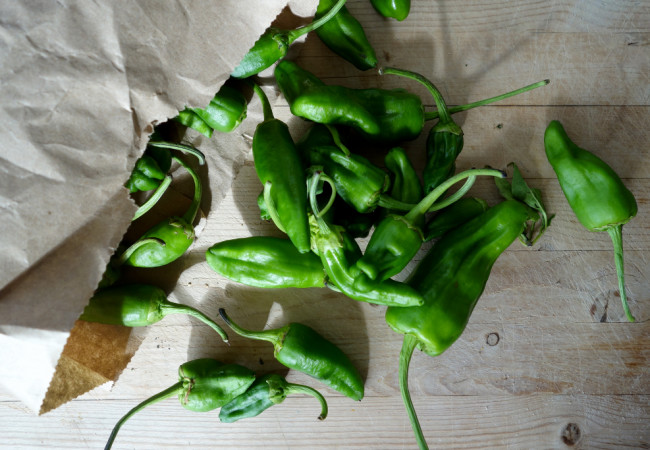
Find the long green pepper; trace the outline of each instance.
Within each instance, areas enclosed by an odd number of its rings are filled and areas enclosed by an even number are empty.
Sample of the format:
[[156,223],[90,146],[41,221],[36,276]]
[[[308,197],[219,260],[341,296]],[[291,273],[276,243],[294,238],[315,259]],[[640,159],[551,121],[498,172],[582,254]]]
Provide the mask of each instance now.
[[545,150],[548,160],[556,174],[562,190],[571,208],[582,225],[590,231],[607,231],[613,243],[621,302],[627,318],[631,322],[636,321],[628,306],[624,280],[624,270],[622,236],[622,227],[637,214],[638,208],[634,195],[625,186],[620,178],[609,165],[592,153],[577,146],[568,136],[564,128],[559,121],[551,121],[545,132],[544,139]]

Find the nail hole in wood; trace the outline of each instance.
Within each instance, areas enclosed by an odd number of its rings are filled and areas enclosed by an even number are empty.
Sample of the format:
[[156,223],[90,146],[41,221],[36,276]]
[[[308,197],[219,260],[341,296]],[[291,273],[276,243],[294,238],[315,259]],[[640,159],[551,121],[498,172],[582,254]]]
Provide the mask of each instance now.
[[563,430],[561,436],[563,442],[568,446],[573,446],[579,442],[581,436],[581,432],[579,426],[575,423],[568,423]]
[[498,333],[494,332],[493,333],[489,333],[487,336],[486,341],[489,346],[495,346],[499,343],[500,337]]

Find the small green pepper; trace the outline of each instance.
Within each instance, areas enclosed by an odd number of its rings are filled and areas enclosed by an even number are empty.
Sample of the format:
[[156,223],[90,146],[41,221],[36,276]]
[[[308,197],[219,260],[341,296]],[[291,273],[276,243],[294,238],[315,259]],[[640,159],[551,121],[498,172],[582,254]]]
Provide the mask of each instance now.
[[[404,283],[389,279],[384,281],[371,279],[354,265],[361,253],[356,242],[345,231],[342,227],[327,223],[319,213],[313,190],[309,194],[313,212],[310,216],[314,251],[319,255],[328,277],[328,281],[338,290],[348,297],[357,301],[394,306],[412,306],[421,304],[422,300],[419,293]],[[315,173],[311,181],[313,187],[321,178],[325,179],[329,178],[321,173]]]
[[[460,173],[447,180],[432,191],[405,215],[390,214],[377,225],[369,241],[363,256],[356,262],[355,267],[372,279],[386,280],[402,271],[415,255],[425,239],[421,228],[424,223],[425,214],[429,211],[440,209],[454,202],[462,196],[473,184],[476,176],[483,176],[505,177],[504,173],[500,171],[491,169],[472,169]],[[436,206],[435,202],[454,184],[464,179],[468,179],[464,186],[450,197],[440,202]]]
[[290,240],[280,238],[256,236],[222,241],[209,248],[206,253],[206,259],[210,267],[218,273],[234,281],[251,286],[266,288],[286,288],[291,287],[300,288],[325,287],[325,273],[319,257],[312,253],[299,253]]
[[287,234],[300,253],[309,252],[311,247],[310,242],[307,209],[306,179],[298,150],[291,136],[287,125],[279,119],[274,118],[268,99],[262,89],[255,83],[254,88],[262,103],[264,111],[264,121],[257,125],[253,138],[252,149],[256,172],[262,184],[267,191],[266,206],[270,212],[277,212],[276,226]]
[[182,406],[186,409],[197,412],[207,412],[221,407],[246,391],[255,380],[255,374],[245,367],[235,364],[227,364],[211,359],[195,359],[179,366],[179,382],[145,400],[126,413],[117,423],[113,429],[104,449],[110,449],[120,429],[126,421],[136,413],[148,406],[171,397],[177,396]]
[[270,374],[259,378],[242,394],[232,400],[221,408],[219,415],[220,422],[231,423],[242,419],[254,417],[260,414],[270,407],[283,402],[288,395],[295,394],[305,394],[310,395],[317,399],[321,405],[321,412],[318,419],[323,420],[327,417],[328,411],[328,407],[325,398],[316,390],[310,387],[287,382],[282,376],[275,374]]
[[620,178],[609,165],[592,153],[579,147],[571,141],[560,122],[552,120],[545,131],[544,142],[547,158],[556,174],[562,190],[571,208],[582,225],[589,231],[607,231],[613,241],[620,296],[627,319],[631,322],[636,321],[629,309],[625,290],[622,236],[622,226],[637,214],[638,208],[634,195],[625,186]]
[[234,332],[243,337],[271,342],[274,347],[274,355],[277,361],[289,368],[297,370],[318,380],[333,389],[355,400],[362,400],[364,393],[364,386],[363,381],[358,371],[346,355],[335,345],[308,326],[298,323],[291,323],[281,328],[261,331],[253,331],[245,329],[234,323],[228,316],[222,307],[219,311],[221,316]]
[[[335,16],[316,30],[316,33],[323,43],[335,53],[354,65],[358,70],[367,70],[376,66],[377,62],[377,58],[374,50],[367,38],[364,29],[357,19],[350,13],[348,9],[344,6]],[[320,0],[316,12],[315,18],[319,18],[332,8],[336,0]]]
[[179,111],[178,115],[172,119],[177,122],[200,133],[209,138],[213,135],[213,128],[211,127],[194,111],[191,109],[187,108],[182,111]]
[[129,248],[124,254],[122,260],[124,264],[137,267],[156,267],[168,264],[181,257],[193,242],[195,237],[194,229],[192,225],[199,210],[202,194],[201,182],[195,171],[182,160],[174,156],[173,158],[187,170],[193,178],[195,190],[192,202],[186,213],[181,217],[174,217],[164,220],[153,227],[142,236],[139,241],[154,239],[158,241],[151,241],[144,245],[137,241],[134,245],[139,246],[134,250]]
[[256,74],[269,67],[276,62],[282,59],[286,54],[290,45],[298,38],[320,27],[334,17],[345,4],[347,0],[338,0],[334,6],[324,15],[310,24],[294,30],[280,30],[276,28],[270,28],[263,34],[235,68],[231,75],[233,78],[246,78]]
[[385,319],[392,330],[405,335],[400,358],[399,373],[400,389],[419,447],[427,448],[408,390],[408,368],[411,356],[416,346],[429,355],[436,356],[442,353],[459,338],[466,326],[476,303],[484,289],[494,263],[499,256],[522,232],[526,222],[535,212],[521,202],[509,200],[496,205],[477,217],[446,234],[438,240],[418,265],[407,282],[424,296],[423,306],[408,308],[387,308]]
[[439,211],[426,225],[424,231],[425,242],[439,238],[448,232],[454,229],[486,211],[489,205],[482,199],[473,197],[465,197]]
[[157,162],[152,156],[145,154],[137,160],[134,168],[125,186],[128,188],[131,193],[156,189],[167,174],[161,170]]
[[168,315],[173,314],[185,314],[197,318],[215,330],[226,343],[229,338],[221,327],[203,313],[189,306],[176,303],[169,301],[163,290],[156,286],[145,284],[129,284],[127,285],[113,286],[98,290],[92,297],[79,318],[86,321],[99,323],[132,327],[139,327],[151,325],[158,322]]
[[236,129],[247,116],[247,100],[242,91],[229,80],[221,87],[210,102],[205,108],[193,108],[192,111],[206,123],[211,129],[226,133],[228,133]]
[[370,0],[370,2],[375,9],[383,16],[387,18],[393,18],[399,21],[404,20],[410,12],[411,0]]
[[[391,175],[391,180],[390,197],[403,203],[416,204],[423,198],[423,189],[419,178],[412,163],[408,157],[404,149],[400,147],[395,147],[390,150],[384,158],[384,162]],[[388,212],[394,213],[396,211],[388,209]]]

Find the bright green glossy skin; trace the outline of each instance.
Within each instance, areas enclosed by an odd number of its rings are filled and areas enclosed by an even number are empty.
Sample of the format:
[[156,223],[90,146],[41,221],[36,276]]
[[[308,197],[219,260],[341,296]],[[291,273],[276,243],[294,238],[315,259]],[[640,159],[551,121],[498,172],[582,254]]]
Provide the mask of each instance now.
[[464,140],[462,130],[454,122],[445,124],[439,123],[434,126],[428,137],[426,145],[427,162],[423,171],[423,179],[425,191],[429,192],[439,185],[447,179],[454,175],[456,166],[455,163],[457,158],[461,152],[464,144]]
[[80,319],[92,322],[133,327],[147,326],[156,323],[164,318],[163,305],[167,300],[165,292],[161,289],[155,286],[143,284],[126,285],[106,288],[95,293],[81,315]]
[[[377,65],[377,58],[374,50],[367,38],[364,29],[357,19],[352,15],[346,7],[343,7],[333,18],[316,30],[316,33],[324,44],[335,53],[351,63],[360,70],[367,70]],[[320,0],[317,8],[315,18],[320,17],[333,7],[336,2],[335,0]]]
[[241,61],[230,75],[235,78],[246,78],[256,74],[269,67],[274,63],[284,57],[288,51],[289,43],[285,31],[274,28],[269,28],[258,40]]
[[388,308],[385,317],[389,326],[396,332],[414,336],[420,349],[429,355],[436,356],[442,353],[454,343],[463,332],[477,301],[484,289],[494,263],[499,256],[521,233],[530,214],[529,208],[516,201],[504,201],[474,219],[442,237],[431,249],[417,267],[407,283],[423,295],[424,302],[423,306],[408,308]]
[[163,179],[164,179],[166,172],[161,169],[155,159],[151,156],[146,154],[137,160],[135,167],[126,185],[130,192],[145,191],[156,189]]
[[275,374],[269,374],[259,378],[243,393],[222,407],[219,414],[220,421],[226,423],[231,423],[246,418],[254,417],[260,414],[269,408],[284,401],[288,395],[302,393],[314,396],[321,402],[322,408],[319,419],[324,419],[327,415],[327,405],[325,399],[315,390],[306,386],[290,383],[285,380],[282,376]]
[[295,369],[316,379],[335,390],[355,400],[363,399],[364,389],[364,383],[358,371],[347,356],[334,344],[322,336],[310,327],[299,323],[291,323],[281,328],[258,331],[253,331],[242,328],[231,320],[222,308],[218,312],[234,332],[244,337],[271,342],[274,347],[274,355],[277,360],[288,368]]
[[326,85],[320,79],[310,72],[302,68],[292,61],[284,60],[278,63],[274,71],[274,75],[278,84],[278,86],[288,103],[292,104],[299,96],[313,88]]
[[243,93],[238,89],[228,84],[224,84],[219,90],[211,101],[204,109],[196,108],[191,110],[206,123],[211,129],[227,133],[232,131],[237,128],[246,117],[247,113],[247,100]]
[[447,232],[452,230],[486,211],[488,207],[487,203],[482,199],[471,197],[465,197],[438,212],[432,220],[427,223],[424,230],[425,242],[438,238]]
[[421,183],[416,171],[403,148],[399,147],[395,147],[387,153],[384,160],[386,167],[391,172],[391,185],[390,196],[395,199],[407,203],[416,204],[423,198],[423,191]]
[[293,141],[287,125],[278,119],[269,118],[257,126],[253,139],[252,150],[256,172],[262,184],[271,183],[270,193],[283,228],[300,253],[305,253],[311,250],[308,225],[306,179],[298,150]]
[[393,18],[399,21],[404,20],[408,15],[410,11],[411,1],[409,0],[370,0],[371,3],[376,10],[383,16],[389,18]]
[[255,374],[249,369],[236,364],[224,364],[214,360],[205,358],[191,361],[180,366],[179,371],[179,378],[183,385],[183,390],[177,394],[183,408],[193,411],[202,412],[210,411],[223,406],[244,392],[255,381]]
[[174,119],[178,122],[187,127],[195,130],[209,138],[213,135],[213,129],[194,111],[192,109],[186,108],[177,115]]
[[152,238],[157,238],[164,242],[164,246],[156,242],[151,242],[140,247],[123,263],[135,267],[158,267],[171,263],[183,255],[194,241],[195,236],[194,227],[181,217],[173,217],[162,221],[147,231],[140,239],[141,240]]
[[314,146],[307,150],[306,157],[310,165],[322,166],[324,171],[334,182],[337,194],[361,213],[371,212],[376,208],[380,197],[388,188],[390,182],[387,174],[364,157],[359,155],[353,154],[346,155],[340,148],[331,145],[325,146]]
[[557,176],[558,180],[571,208],[582,225],[590,231],[603,231],[612,226],[625,224],[636,215],[638,208],[634,197],[611,167],[592,153],[579,147],[571,141],[560,122],[552,121],[547,128],[544,137],[545,148],[547,157]]
[[206,259],[211,268],[220,274],[232,280],[251,286],[266,288],[286,288],[290,287],[299,288],[325,287],[325,273],[319,257],[312,253],[299,253],[290,240],[273,237],[256,236],[222,241],[209,248],[206,254]]

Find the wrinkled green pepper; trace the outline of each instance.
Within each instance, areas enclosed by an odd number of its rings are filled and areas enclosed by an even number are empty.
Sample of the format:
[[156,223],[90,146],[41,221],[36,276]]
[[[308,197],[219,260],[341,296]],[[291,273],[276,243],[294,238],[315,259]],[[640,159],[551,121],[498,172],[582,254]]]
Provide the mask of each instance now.
[[298,38],[318,28],[327,22],[338,13],[345,4],[346,0],[338,0],[328,12],[308,25],[294,30],[282,30],[275,28],[269,28],[255,43],[230,75],[235,78],[246,78],[256,74],[269,67],[276,62],[282,59],[287,53],[289,46]]
[[[362,26],[356,18],[350,13],[348,9],[344,6],[335,16],[316,30],[316,33],[323,43],[335,53],[351,63],[360,70],[367,70],[376,66],[377,62],[377,58],[374,49],[368,40]],[[319,18],[332,8],[336,0],[320,0],[316,12],[315,18]]]
[[266,288],[300,288],[325,287],[325,273],[319,257],[312,253],[299,253],[293,244],[287,239],[272,237],[255,236],[251,237],[222,241],[209,248],[206,253],[206,259],[210,267],[218,273],[234,281],[251,286]]
[[199,117],[213,130],[228,133],[236,129],[247,116],[247,100],[240,88],[228,79],[221,87],[210,102],[205,108],[193,108],[192,111]]
[[375,9],[383,16],[387,18],[393,18],[399,21],[404,20],[410,12],[411,0],[370,0],[370,2]]
[[[416,204],[423,198],[423,190],[420,180],[414,167],[403,148],[399,147],[394,147],[385,155],[384,162],[391,176],[390,191],[390,197],[401,202],[409,204]],[[395,210],[388,209],[386,212],[394,213]]]
[[185,314],[197,318],[215,330],[225,342],[228,342],[228,336],[222,328],[202,312],[190,306],[169,301],[164,291],[158,287],[146,284],[130,284],[126,285],[114,286],[98,290],[92,297],[79,318],[86,321],[99,323],[132,327],[139,327],[151,325],[158,322],[168,315],[173,314]]
[[[485,176],[504,177],[505,173],[492,169],[472,169],[460,173],[447,180],[432,191],[405,215],[390,214],[377,225],[369,241],[363,256],[356,262],[355,267],[372,279],[386,280],[402,271],[415,255],[420,248],[424,240],[423,227],[425,215],[428,211],[440,209],[458,200],[473,184],[476,176]],[[463,179],[469,179],[462,188],[451,196],[436,204],[437,200],[452,186]]]
[[262,103],[264,111],[264,121],[257,125],[253,138],[252,149],[256,172],[265,190],[265,203],[278,228],[287,234],[300,253],[309,252],[311,247],[310,243],[307,207],[306,178],[298,150],[285,123],[273,117],[273,113],[265,93],[257,84],[253,86]]
[[545,132],[544,142],[547,158],[556,174],[562,190],[571,208],[582,225],[589,231],[607,231],[613,242],[618,279],[620,296],[627,319],[631,322],[636,321],[629,309],[625,290],[622,236],[622,226],[636,215],[638,208],[634,195],[625,186],[620,178],[609,165],[592,153],[577,146],[569,137],[559,121],[551,121]]
[[254,417],[260,414],[269,408],[284,401],[288,395],[295,394],[305,394],[310,395],[317,399],[321,405],[321,412],[317,419],[323,420],[327,417],[328,411],[327,403],[324,397],[316,390],[307,386],[287,382],[284,377],[276,374],[270,374],[258,378],[246,391],[235,398],[221,408],[219,415],[220,422],[231,423],[242,419]]
[[481,214],[488,209],[488,205],[483,199],[472,197],[465,197],[441,210],[426,224],[424,231],[425,242],[439,238],[445,234]]
[[200,180],[195,171],[182,160],[174,156],[173,159],[186,169],[193,179],[195,190],[191,205],[183,216],[175,216],[160,222],[149,230],[122,255],[122,262],[126,265],[138,267],[159,267],[170,263],[181,257],[194,241],[195,236],[193,223],[198,212],[202,196],[202,188]]
[[499,256],[522,232],[526,222],[535,212],[521,202],[509,200],[496,205],[477,217],[446,234],[438,240],[418,265],[407,282],[424,296],[423,306],[408,308],[387,308],[385,319],[392,330],[405,335],[400,356],[399,371],[400,389],[419,447],[427,448],[408,390],[408,368],[412,353],[416,347],[431,356],[437,356],[446,350],[459,338],[466,326],[476,303],[483,291],[494,263]]
[[178,112],[178,114],[173,120],[189,128],[193,129],[198,132],[209,138],[213,135],[213,128],[208,125],[196,112],[189,108],[187,108]]
[[291,323],[281,328],[258,331],[244,329],[232,321],[223,308],[218,310],[221,316],[234,332],[243,337],[271,342],[274,347],[274,355],[277,361],[289,368],[297,370],[318,380],[333,389],[355,400],[362,400],[364,393],[364,383],[358,371],[346,355],[335,345],[308,326],[298,323]]
[[221,407],[246,391],[255,380],[255,374],[245,367],[235,364],[225,364],[210,358],[193,360],[183,364],[179,368],[179,381],[175,384],[144,401],[136,406],[124,415],[117,423],[113,429],[104,450],[110,449],[120,429],[126,421],[136,413],[148,406],[171,397],[177,396],[182,406],[186,409],[197,412],[207,412]]

